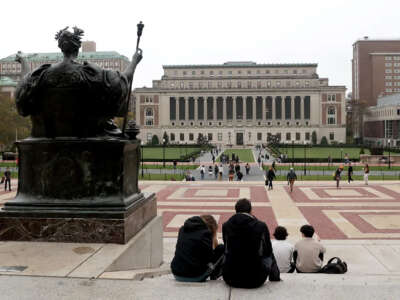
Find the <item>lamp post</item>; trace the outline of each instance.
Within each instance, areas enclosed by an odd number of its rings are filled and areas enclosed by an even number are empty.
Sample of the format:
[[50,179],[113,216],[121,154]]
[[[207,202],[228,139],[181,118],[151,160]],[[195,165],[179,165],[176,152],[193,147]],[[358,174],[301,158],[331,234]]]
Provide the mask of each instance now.
[[[340,163],[343,163],[342,158],[343,160],[343,148],[341,148],[341,156]],[[342,145],[342,141],[340,139],[339,144]]]
[[308,142],[304,141],[304,175],[306,175],[306,149],[307,143]]
[[294,140],[292,140],[292,167],[294,167]]
[[391,168],[390,153],[391,147],[390,149],[391,144],[391,140],[389,139],[388,139],[389,153],[389,157],[388,168],[390,169]]
[[144,142],[142,139],[141,144],[141,153],[142,169],[141,171],[142,175],[142,180],[144,176],[144,159],[143,150]]
[[163,141],[163,168],[165,168],[165,146],[166,140],[164,137],[162,141]]

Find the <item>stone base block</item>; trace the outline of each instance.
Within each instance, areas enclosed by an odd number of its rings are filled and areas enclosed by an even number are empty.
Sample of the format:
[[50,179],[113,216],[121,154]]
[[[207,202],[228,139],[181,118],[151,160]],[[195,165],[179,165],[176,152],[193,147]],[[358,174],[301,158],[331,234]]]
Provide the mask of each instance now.
[[102,210],[98,212],[92,211],[51,210],[19,211],[0,210],[0,240],[5,241],[29,241],[52,242],[104,243],[112,243],[125,244],[149,222],[156,217],[157,213],[156,199],[155,194],[146,194],[136,201],[124,212]]
[[162,263],[163,258],[162,217],[158,216],[154,218],[131,239],[128,243],[124,245],[108,244],[103,247],[68,275],[68,277],[91,278],[96,278],[105,272],[127,271],[128,270],[158,268]]

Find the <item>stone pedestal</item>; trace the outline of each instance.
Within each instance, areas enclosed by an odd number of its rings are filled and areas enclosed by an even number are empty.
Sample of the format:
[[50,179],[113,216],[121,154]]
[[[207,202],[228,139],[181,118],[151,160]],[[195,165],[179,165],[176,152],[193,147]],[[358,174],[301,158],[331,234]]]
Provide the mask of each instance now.
[[155,194],[144,196],[138,188],[138,175],[140,152],[140,140],[104,139],[60,139],[40,139],[28,139],[17,143],[19,154],[19,173],[18,192],[16,198],[5,203],[4,207],[0,212],[0,240],[74,242],[125,243],[157,215]]

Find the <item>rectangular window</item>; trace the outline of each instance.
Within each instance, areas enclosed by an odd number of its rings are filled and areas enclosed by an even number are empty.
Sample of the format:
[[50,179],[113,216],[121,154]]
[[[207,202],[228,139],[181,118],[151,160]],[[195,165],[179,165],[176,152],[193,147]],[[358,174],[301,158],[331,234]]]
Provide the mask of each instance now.
[[301,119],[301,98],[300,96],[296,96],[294,100],[294,109],[295,119]]
[[189,141],[193,141],[194,139],[194,134],[193,133],[189,133]]
[[201,96],[198,100],[198,120],[204,120],[204,98],[202,97]]
[[279,96],[278,95],[275,99],[275,119],[281,119],[282,117],[282,98]]
[[239,80],[237,83],[237,88],[241,88],[241,82]]
[[257,81],[257,88],[261,88],[261,81]]
[[194,120],[194,110],[195,102],[193,97],[190,97],[188,101],[189,101],[188,105],[190,106],[188,106],[189,112],[188,110],[189,114],[189,120]]
[[181,98],[183,97],[179,98],[179,120],[185,120],[185,98]]
[[308,141],[310,140],[310,134],[311,133],[307,132],[305,134],[305,140]]
[[247,86],[248,88],[252,88],[252,82],[250,81],[248,81]]
[[180,133],[180,141],[184,141],[184,133]]
[[246,100],[246,119],[248,120],[252,120],[253,116],[253,98],[251,97],[247,97]]
[[385,67],[392,67],[392,63],[385,63]]
[[385,82],[385,86],[392,86],[392,82]]
[[310,119],[310,96],[305,96],[304,99],[304,119]]
[[285,118],[286,120],[291,119],[291,98],[290,96],[286,96],[285,99]]
[[263,133],[259,132],[257,134],[257,140],[260,141],[262,140],[262,134]]
[[226,100],[226,110],[227,120],[232,120],[233,118],[233,101],[232,97],[228,97]]
[[390,56],[385,56],[385,60],[392,60],[392,57]]
[[222,136],[223,138],[222,134],[223,133],[218,133],[218,141],[222,141]]
[[213,139],[213,134],[212,133],[208,133],[208,141],[212,141]]
[[170,141],[175,141],[175,135],[176,134],[172,133],[170,135]]
[[296,132],[296,141],[299,141],[300,140],[300,136],[301,136],[299,132]]
[[174,97],[170,97],[170,120],[176,120],[176,99]]
[[334,139],[334,133],[332,132],[330,133],[329,134],[329,138],[332,142]]
[[212,97],[208,97],[207,100],[207,120],[212,120],[214,116],[213,115],[214,111],[213,106],[213,101],[214,99]]
[[288,132],[286,134],[286,140],[289,141],[291,140],[291,134],[292,133]]
[[263,98],[261,97],[257,97],[256,100],[256,119],[260,120],[261,118],[262,120],[262,110]]
[[223,118],[223,99],[222,97],[218,97],[217,100],[217,118],[218,120],[222,120]]
[[[391,75],[387,75],[386,77],[385,75],[385,79],[392,79],[392,76]],[[396,76],[395,75],[395,77],[396,77]]]
[[152,140],[152,135],[153,134],[149,133],[147,135],[147,142],[151,142]]
[[391,69],[385,69],[385,73],[389,74],[393,72],[392,71]]

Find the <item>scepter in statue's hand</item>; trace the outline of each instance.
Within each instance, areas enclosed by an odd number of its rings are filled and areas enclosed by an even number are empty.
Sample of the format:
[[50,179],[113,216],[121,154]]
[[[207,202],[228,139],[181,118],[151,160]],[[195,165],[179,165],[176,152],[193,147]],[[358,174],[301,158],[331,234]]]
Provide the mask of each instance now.
[[132,59],[131,63],[125,71],[124,74],[128,77],[129,83],[128,97],[126,107],[124,119],[122,129],[122,137],[124,137],[126,128],[128,114],[129,110],[131,94],[132,87],[133,77],[137,64],[141,61],[142,57],[142,50],[139,48],[140,38],[142,34],[144,26],[144,25],[141,20],[140,22],[137,26],[137,38],[136,51]]

